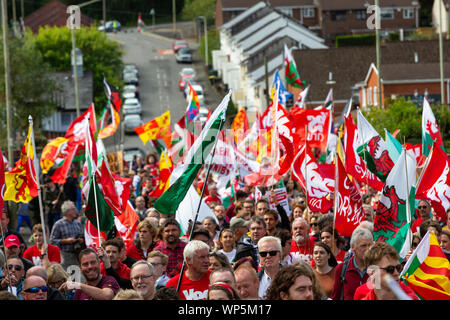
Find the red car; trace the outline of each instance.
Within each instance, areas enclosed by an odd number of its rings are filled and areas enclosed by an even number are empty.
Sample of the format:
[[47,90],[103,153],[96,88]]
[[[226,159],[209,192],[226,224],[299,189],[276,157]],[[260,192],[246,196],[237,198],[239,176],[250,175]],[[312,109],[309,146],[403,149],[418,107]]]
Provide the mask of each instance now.
[[179,90],[182,91],[183,91],[186,84],[186,80],[193,80],[195,77],[195,70],[192,68],[183,68],[179,74],[180,76],[178,84],[179,86]]
[[185,41],[187,40],[179,39],[180,40],[175,40],[172,45],[172,48],[175,54],[178,50],[182,48],[187,48],[189,47],[187,42]]

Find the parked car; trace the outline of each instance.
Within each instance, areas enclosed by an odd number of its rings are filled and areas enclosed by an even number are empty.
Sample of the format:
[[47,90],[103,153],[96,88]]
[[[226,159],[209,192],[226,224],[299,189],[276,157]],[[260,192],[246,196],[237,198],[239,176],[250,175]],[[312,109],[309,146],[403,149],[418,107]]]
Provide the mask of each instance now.
[[[196,93],[198,97],[200,105],[203,105],[204,103],[204,95],[202,86],[198,84],[191,84],[191,85],[193,89]],[[185,89],[184,93],[187,101],[189,100],[189,86],[186,86]]]
[[195,70],[192,68],[184,68],[180,71],[179,76],[180,74],[179,83],[179,87],[180,91],[183,91],[186,84],[186,80],[189,79],[191,80],[195,79]]
[[135,65],[129,64],[131,65],[125,65],[123,69],[123,73],[124,75],[128,73],[132,74],[131,73],[136,75],[136,77],[139,77],[139,73],[137,67]]
[[[129,86],[125,86],[124,89],[123,88],[122,95],[123,99],[137,98],[136,93],[136,87],[133,85],[127,85]],[[129,87],[127,88],[125,88],[125,87]]]
[[134,73],[126,73],[123,75],[123,79],[126,85],[131,84],[137,86],[139,82],[139,81],[137,77]]
[[142,114],[142,110],[141,105],[138,99],[134,98],[129,98],[131,99],[125,99],[123,106],[125,115],[130,114],[137,114],[141,115]]
[[133,130],[137,127],[138,127],[145,123],[144,122],[139,114],[128,114],[124,116],[124,123],[125,133],[129,134],[133,134],[137,133]]
[[174,40],[172,46],[172,50],[173,48],[174,53],[177,53],[179,49],[183,48],[187,48],[188,46],[188,44],[186,40],[182,39],[177,39],[179,40]]
[[197,118],[201,121],[202,125],[202,126],[206,123],[207,119],[208,111],[209,113],[208,109],[204,107],[200,107],[199,114],[198,113]]
[[121,26],[120,22],[116,20],[111,20],[113,21],[107,21],[105,24],[105,26],[102,25],[98,27],[98,30],[101,31],[112,32],[117,31],[121,31]]
[[192,50],[189,48],[180,48],[176,54],[176,61],[179,63],[192,63]]

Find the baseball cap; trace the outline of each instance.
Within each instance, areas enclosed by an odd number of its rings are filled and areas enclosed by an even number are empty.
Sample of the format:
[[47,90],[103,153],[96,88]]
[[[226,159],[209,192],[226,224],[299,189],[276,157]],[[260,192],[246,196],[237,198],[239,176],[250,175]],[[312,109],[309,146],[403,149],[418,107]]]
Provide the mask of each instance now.
[[230,222],[230,228],[233,232],[236,228],[243,227],[244,227],[248,226],[250,221],[246,220],[242,218],[237,217],[233,217]]
[[20,243],[21,244],[19,239],[16,235],[12,234],[5,238],[5,247],[8,248],[14,245],[20,247]]

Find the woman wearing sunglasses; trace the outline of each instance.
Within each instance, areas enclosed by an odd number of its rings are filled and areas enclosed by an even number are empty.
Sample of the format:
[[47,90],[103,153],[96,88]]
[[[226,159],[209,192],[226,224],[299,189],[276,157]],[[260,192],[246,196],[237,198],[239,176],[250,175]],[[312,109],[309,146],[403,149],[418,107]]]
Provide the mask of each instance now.
[[354,300],[396,300],[397,298],[386,282],[386,276],[389,276],[395,279],[402,290],[413,300],[419,300],[418,298],[412,289],[399,280],[399,276],[402,270],[402,266],[399,262],[399,256],[394,247],[387,243],[383,242],[375,242],[366,252],[364,256],[364,260],[367,267],[367,272],[370,277],[367,282],[356,289],[354,297]]

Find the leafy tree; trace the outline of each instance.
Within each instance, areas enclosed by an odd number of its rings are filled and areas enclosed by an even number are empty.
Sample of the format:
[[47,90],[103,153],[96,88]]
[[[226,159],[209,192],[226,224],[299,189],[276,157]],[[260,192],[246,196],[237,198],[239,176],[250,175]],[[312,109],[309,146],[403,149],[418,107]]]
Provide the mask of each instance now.
[[[14,148],[20,148],[23,142],[16,139],[16,133],[23,136],[27,134],[29,125],[28,118],[30,114],[33,118],[36,141],[39,139],[40,128],[42,128],[42,119],[52,114],[57,106],[52,101],[52,92],[56,89],[56,85],[50,77],[50,67],[45,61],[39,50],[31,43],[23,39],[11,38],[9,42],[10,72],[11,104],[12,130],[11,134],[14,141]],[[0,143],[3,150],[6,150],[6,103],[4,98],[5,94],[5,79],[3,75],[0,79],[0,106],[2,111],[0,114],[0,125],[2,134],[0,138]],[[3,61],[3,40],[0,44],[0,53],[1,61]],[[0,63],[0,73],[4,75],[4,64]]]
[[[94,102],[98,112],[106,103],[103,81],[104,77],[112,84],[118,87],[121,87],[121,72],[123,64],[121,60],[123,53],[118,43],[108,39],[105,33],[99,31],[94,27],[87,27],[75,31],[76,45],[83,53],[83,68],[93,72],[94,92]],[[54,71],[66,71],[71,70],[71,56],[72,44],[71,31],[65,27],[46,27],[40,29],[39,33],[35,36],[30,36],[29,41],[35,45],[42,55],[45,62],[49,64]]]
[[[397,139],[402,143],[404,141],[416,144],[421,143],[422,125],[422,106],[418,106],[413,102],[402,97],[394,99],[386,99],[385,108],[380,108],[376,106],[372,106],[362,109],[363,114],[376,130],[383,138],[385,134],[384,129],[388,130],[392,134],[396,129],[400,129]],[[433,105],[432,107],[436,120],[439,125],[443,141],[448,141],[450,137],[450,112],[448,106]]]
[[[215,50],[219,50],[220,48],[220,36],[216,29],[212,29],[208,31],[208,60],[209,64],[212,64],[212,51]],[[200,45],[198,49],[201,56],[204,61],[206,61],[205,54],[205,40],[204,35],[201,39]]]
[[202,16],[206,17],[208,24],[214,24],[215,4],[216,0],[186,0],[184,7],[182,11],[182,18],[185,20],[193,20],[198,16]]

